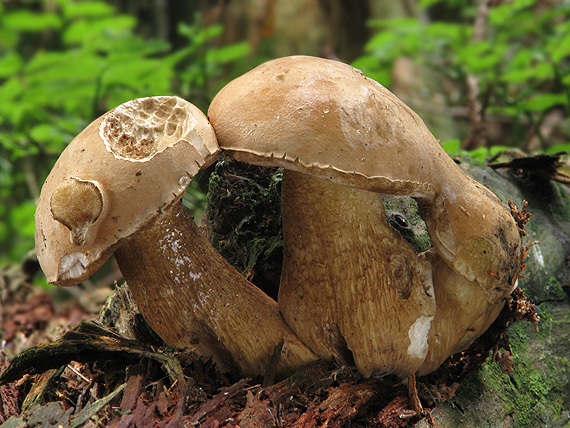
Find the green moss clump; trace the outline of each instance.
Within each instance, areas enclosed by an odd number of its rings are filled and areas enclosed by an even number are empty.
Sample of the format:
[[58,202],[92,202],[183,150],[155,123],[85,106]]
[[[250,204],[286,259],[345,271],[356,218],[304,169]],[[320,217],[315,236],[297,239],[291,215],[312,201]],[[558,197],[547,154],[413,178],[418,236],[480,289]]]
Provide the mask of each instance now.
[[209,182],[208,202],[201,224],[213,246],[243,275],[273,298],[277,298],[283,251],[283,244],[281,210],[281,189],[282,171],[277,168],[264,168],[220,158],[216,164]]

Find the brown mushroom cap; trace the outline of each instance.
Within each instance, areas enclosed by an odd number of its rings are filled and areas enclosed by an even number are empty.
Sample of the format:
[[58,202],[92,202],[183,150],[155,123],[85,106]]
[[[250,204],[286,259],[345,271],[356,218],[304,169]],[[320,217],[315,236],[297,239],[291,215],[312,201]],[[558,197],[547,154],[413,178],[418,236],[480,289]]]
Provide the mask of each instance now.
[[155,217],[163,209],[181,198],[191,180],[199,169],[212,163],[217,158],[218,148],[216,138],[204,114],[193,105],[179,98],[165,96],[137,99],[123,104],[94,121],[70,143],[58,160],[43,186],[36,212],[36,246],[39,260],[48,282],[64,286],[74,285],[86,279],[96,271],[112,253],[120,241],[136,232]]
[[262,165],[277,165],[349,186],[386,194],[412,196],[419,202],[435,248],[452,269],[482,286],[489,301],[498,302],[514,288],[520,267],[520,238],[518,228],[510,213],[491,192],[465,175],[453,161],[415,113],[380,84],[364,76],[361,71],[342,63],[313,57],[293,56],[267,62],[231,82],[220,91],[211,103],[208,114],[223,151],[237,160]]
[[[223,151],[235,159],[250,163],[281,166],[285,168],[332,180],[338,183],[381,193],[433,197],[436,191],[430,172],[441,157],[448,157],[417,115],[381,85],[363,75],[361,71],[340,62],[305,56],[291,56],[267,62],[232,81],[217,94],[209,107],[208,116],[215,129]],[[409,162],[412,155],[415,162]]]

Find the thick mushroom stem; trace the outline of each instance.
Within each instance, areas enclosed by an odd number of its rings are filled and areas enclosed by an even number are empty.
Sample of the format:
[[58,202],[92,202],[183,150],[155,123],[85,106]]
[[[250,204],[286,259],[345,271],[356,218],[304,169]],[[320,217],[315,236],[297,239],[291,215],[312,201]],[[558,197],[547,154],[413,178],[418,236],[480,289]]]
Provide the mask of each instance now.
[[178,347],[189,347],[206,357],[212,357],[222,370],[233,371],[237,370],[245,376],[263,375],[274,349],[283,341],[281,356],[276,368],[277,377],[289,374],[296,368],[315,359],[315,355],[296,337],[285,323],[275,302],[246,280],[225,261],[202,235],[180,203],[176,203],[167,209],[139,233],[128,239],[117,249],[115,254],[120,268],[146,321],[167,344]]
[[[354,364],[366,376],[388,372],[404,377],[410,372],[424,375],[436,370],[449,356],[464,349],[487,329],[501,311],[504,301],[489,302],[483,289],[452,270],[433,249],[419,256],[403,238],[388,226],[381,198],[375,193],[346,187],[296,172],[285,170],[282,187],[285,255],[279,298],[280,308],[286,321],[304,342],[321,357]],[[315,205],[319,210],[307,210],[309,204]]]
[[419,368],[427,355],[430,326],[436,311],[430,263],[422,257],[396,232],[388,226],[382,201],[378,194],[363,190],[354,189],[301,173],[285,170],[282,187],[284,236],[284,263],[278,301],[285,320],[302,340],[321,357],[355,365],[364,376],[388,373],[405,376]]

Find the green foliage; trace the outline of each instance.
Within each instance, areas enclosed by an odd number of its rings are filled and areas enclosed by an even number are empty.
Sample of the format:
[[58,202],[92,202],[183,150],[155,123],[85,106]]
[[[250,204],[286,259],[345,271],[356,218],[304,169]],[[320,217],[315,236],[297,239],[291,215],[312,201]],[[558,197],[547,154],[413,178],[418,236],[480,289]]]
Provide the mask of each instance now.
[[[543,144],[543,150],[554,141],[546,145],[538,130],[547,113],[553,109],[558,109],[567,117],[570,111],[570,3],[566,1],[545,2],[536,0],[524,0],[502,1],[491,7],[481,36],[475,36],[474,23],[479,13],[475,2],[462,2],[455,0],[423,0],[418,4],[425,8],[436,5],[453,11],[457,19],[453,21],[435,20],[424,22],[418,18],[391,20],[375,20],[370,23],[377,31],[366,46],[366,54],[352,64],[362,69],[365,73],[386,86],[391,85],[394,61],[402,56],[412,58],[418,65],[430,68],[432,75],[441,82],[447,82],[446,106],[469,106],[467,87],[468,76],[474,76],[478,79],[479,91],[478,101],[486,108],[486,112],[506,116],[512,125],[508,139],[499,143],[506,146],[519,146],[525,135],[535,132]],[[453,153],[458,149],[455,142],[448,145]]]
[[512,147],[504,146],[497,145],[489,147],[481,147],[471,150],[465,150],[460,147],[461,143],[459,139],[453,139],[441,143],[444,150],[454,157],[469,156],[475,159],[481,163],[483,163],[488,159],[500,153],[507,151],[511,151],[514,149]]
[[138,97],[175,94],[189,99],[201,108],[207,106],[212,95],[209,91],[209,80],[224,73],[226,65],[246,55],[250,51],[246,43],[214,48],[215,39],[224,32],[221,26],[203,27],[197,15],[190,23],[180,25],[177,31],[189,41],[183,48],[174,51],[168,41],[156,38],[145,38],[137,33],[138,22],[135,17],[118,12],[111,2],[68,0],[36,0],[25,2],[0,3],[0,137],[0,261],[17,260],[33,246],[33,218],[35,203],[41,184],[64,147],[93,119],[121,103]]

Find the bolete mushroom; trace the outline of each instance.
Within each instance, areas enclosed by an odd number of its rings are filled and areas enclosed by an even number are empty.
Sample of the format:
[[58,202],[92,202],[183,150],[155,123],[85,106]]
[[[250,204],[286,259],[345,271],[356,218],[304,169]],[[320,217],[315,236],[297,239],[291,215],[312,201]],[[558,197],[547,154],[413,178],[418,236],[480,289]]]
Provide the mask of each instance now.
[[167,344],[177,347],[190,347],[206,357],[212,357],[223,370],[237,370],[247,376],[263,374],[271,354],[282,345],[281,357],[275,369],[278,376],[286,374],[298,366],[315,358],[314,354],[292,333],[283,320],[276,303],[246,280],[225,261],[199,232],[197,226],[181,205],[181,197],[198,170],[212,163],[217,157],[219,150],[214,132],[203,113],[193,105],[177,97],[154,97],[134,100],[121,105],[93,122],[72,141],[55,164],[42,189],[36,213],[36,245],[39,261],[49,283],[71,286],[91,276],[113,252],[136,303],[147,322]]
[[[267,62],[229,83],[216,96],[207,112],[223,152],[234,159],[260,165],[283,167],[284,266],[278,303],[288,324],[310,348],[323,358],[338,358],[342,348],[365,376],[383,371],[404,376],[411,372],[428,373],[484,331],[503,305],[503,299],[514,289],[520,269],[521,239],[514,217],[490,191],[464,174],[445,151],[414,112],[382,86],[347,64],[313,57],[293,56]],[[389,228],[377,193],[415,197],[426,223],[435,251],[419,255],[399,236]]]

